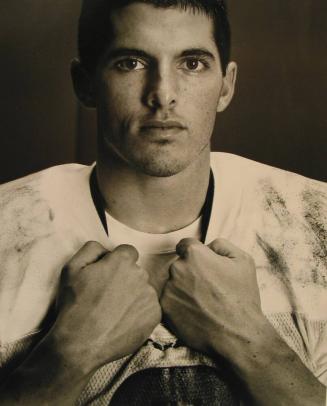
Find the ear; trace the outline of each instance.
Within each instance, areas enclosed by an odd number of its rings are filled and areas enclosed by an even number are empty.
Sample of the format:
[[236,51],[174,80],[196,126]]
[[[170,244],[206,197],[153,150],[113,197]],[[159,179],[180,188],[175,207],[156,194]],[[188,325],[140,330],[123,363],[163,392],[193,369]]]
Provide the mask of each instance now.
[[79,100],[85,107],[90,108],[95,108],[96,106],[94,86],[94,82],[90,74],[81,64],[79,60],[76,58],[71,61],[71,73],[74,90],[76,95]]
[[231,101],[233,97],[234,93],[237,74],[237,64],[234,62],[230,62],[227,67],[225,76],[223,78],[223,83],[217,108],[217,112],[221,112],[225,110],[227,108]]

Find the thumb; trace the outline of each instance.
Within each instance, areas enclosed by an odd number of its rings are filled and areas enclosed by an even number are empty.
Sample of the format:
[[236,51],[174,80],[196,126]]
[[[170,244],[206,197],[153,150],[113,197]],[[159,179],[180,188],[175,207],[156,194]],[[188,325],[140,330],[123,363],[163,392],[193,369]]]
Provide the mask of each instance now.
[[196,247],[203,247],[203,244],[198,240],[194,238],[184,238],[178,243],[176,247],[176,251],[177,255],[179,255],[180,258],[185,259],[189,256],[191,251]]
[[100,243],[94,241],[90,241],[85,243],[83,247],[76,253],[66,265],[63,270],[68,269],[72,272],[76,272],[83,268],[96,262],[102,258],[108,251],[108,250],[103,247]]
[[123,258],[131,263],[135,263],[138,261],[139,255],[138,251],[137,250],[134,246],[126,244],[123,244],[116,247],[109,256],[112,258],[114,257]]
[[226,239],[218,238],[211,242],[208,246],[209,248],[217,254],[226,257],[233,259],[231,258],[237,258],[240,254],[243,251],[237,247]]

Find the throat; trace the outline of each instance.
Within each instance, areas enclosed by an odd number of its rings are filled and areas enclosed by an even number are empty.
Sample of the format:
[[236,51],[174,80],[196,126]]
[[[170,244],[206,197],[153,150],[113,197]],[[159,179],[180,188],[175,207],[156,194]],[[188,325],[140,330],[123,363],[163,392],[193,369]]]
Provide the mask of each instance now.
[[176,189],[170,188],[158,188],[158,190],[144,193],[131,192],[123,198],[112,201],[106,207],[106,212],[111,215],[115,219],[131,228],[145,233],[162,234],[176,231],[188,226],[200,217],[206,197],[206,193],[208,186],[206,182],[203,192],[196,190],[186,191],[181,188]]
[[208,189],[210,172],[209,159],[195,165],[191,165],[185,170],[173,176],[167,177],[154,177],[138,172],[127,166],[109,168],[98,163],[97,170],[97,178],[100,192],[103,198],[105,211],[118,221],[135,230],[147,233],[162,234],[179,230],[193,223],[201,214],[206,198]]
[[186,201],[179,196],[176,196],[160,194],[156,199],[152,196],[149,200],[144,197],[140,199],[136,196],[125,202],[120,201],[118,205],[113,204],[106,208],[106,212],[117,220],[131,228],[146,233],[159,234],[163,234],[179,230],[193,223],[201,215],[201,207],[192,207],[188,199]]

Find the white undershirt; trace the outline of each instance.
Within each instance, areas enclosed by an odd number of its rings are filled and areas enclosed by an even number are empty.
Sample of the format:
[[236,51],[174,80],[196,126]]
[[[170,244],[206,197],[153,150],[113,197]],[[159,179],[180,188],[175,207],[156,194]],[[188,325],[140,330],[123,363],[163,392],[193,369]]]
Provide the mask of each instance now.
[[155,234],[142,232],[131,228],[118,221],[106,212],[106,218],[109,234],[109,238],[110,248],[113,249],[122,244],[128,244],[133,246],[139,251],[139,259],[138,264],[143,268],[148,271],[151,280],[155,285],[160,286],[162,281],[166,279],[168,269],[171,263],[177,259],[175,249],[177,244],[184,238],[192,238],[201,239],[201,222],[202,218],[200,217],[191,224],[179,230],[162,234]]
[[143,232],[133,229],[113,218],[110,214],[106,212],[106,219],[109,232],[109,237],[111,244],[115,247],[122,244],[129,244],[134,246],[141,254],[158,254],[175,252],[175,247],[180,240],[184,238],[195,238],[200,239],[201,233],[201,216],[191,224],[181,229],[172,232],[161,234],[156,234]]

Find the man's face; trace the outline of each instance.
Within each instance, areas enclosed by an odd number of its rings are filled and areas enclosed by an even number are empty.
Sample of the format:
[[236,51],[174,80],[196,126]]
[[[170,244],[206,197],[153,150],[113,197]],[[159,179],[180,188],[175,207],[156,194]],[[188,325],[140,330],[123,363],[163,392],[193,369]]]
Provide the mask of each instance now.
[[148,4],[134,3],[111,14],[111,18],[114,30],[113,40],[102,59],[97,70],[96,83],[96,100],[98,115],[99,136],[103,138],[105,147],[135,169],[152,176],[171,176],[185,169],[202,155],[208,152],[218,104],[223,90],[223,78],[218,51],[213,36],[213,22],[206,16],[189,10],[185,11],[178,8],[157,8]]

